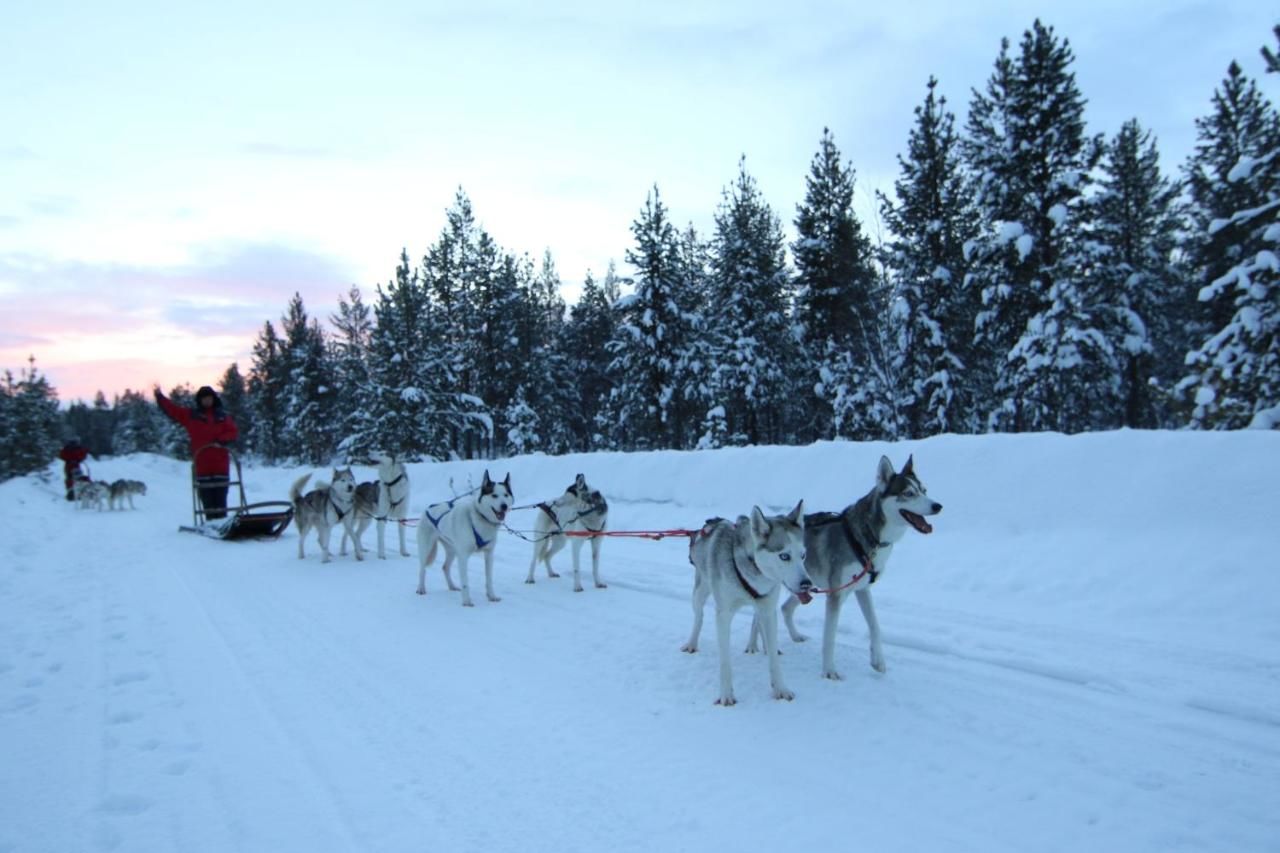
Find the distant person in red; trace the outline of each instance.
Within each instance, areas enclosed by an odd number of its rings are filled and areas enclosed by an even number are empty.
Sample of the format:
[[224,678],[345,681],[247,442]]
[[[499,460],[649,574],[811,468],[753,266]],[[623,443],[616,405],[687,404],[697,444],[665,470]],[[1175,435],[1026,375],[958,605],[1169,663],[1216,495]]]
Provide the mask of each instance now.
[[72,438],[65,443],[59,454],[59,458],[63,460],[67,501],[75,501],[74,487],[76,480],[83,477],[81,465],[89,455],[89,451],[81,445],[78,438]]
[[220,399],[211,387],[203,386],[196,393],[194,406],[190,408],[180,407],[165,396],[157,386],[154,391],[156,402],[166,415],[184,427],[189,434],[195,467],[196,484],[206,519],[220,519],[226,516],[226,500],[229,484],[230,456],[225,446],[238,438],[238,430],[232,417],[224,411]]

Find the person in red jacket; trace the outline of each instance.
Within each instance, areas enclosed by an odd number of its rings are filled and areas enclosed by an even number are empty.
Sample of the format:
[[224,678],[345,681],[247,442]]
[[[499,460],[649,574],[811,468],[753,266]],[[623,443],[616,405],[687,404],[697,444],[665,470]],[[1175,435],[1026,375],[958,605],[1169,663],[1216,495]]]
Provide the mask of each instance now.
[[76,480],[83,477],[81,465],[89,455],[89,451],[81,445],[79,439],[74,438],[67,441],[59,453],[59,458],[63,460],[67,501],[75,501],[74,487]]
[[226,501],[229,484],[230,458],[226,445],[238,438],[238,429],[233,419],[223,408],[220,399],[211,387],[203,386],[196,392],[195,405],[190,408],[183,408],[164,396],[158,387],[154,391],[156,401],[164,413],[186,429],[190,438],[196,484],[206,519],[222,519],[226,514]]

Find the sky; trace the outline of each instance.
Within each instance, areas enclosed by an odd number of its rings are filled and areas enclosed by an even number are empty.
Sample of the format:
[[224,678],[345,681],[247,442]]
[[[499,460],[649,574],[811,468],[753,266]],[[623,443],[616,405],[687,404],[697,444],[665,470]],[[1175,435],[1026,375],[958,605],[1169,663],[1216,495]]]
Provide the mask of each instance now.
[[[517,2],[308,4],[65,3],[55,0],[6,8],[0,43],[0,369],[24,370],[30,355],[66,401],[160,385],[214,384],[233,360],[247,372],[252,342],[266,321],[278,321],[293,293],[300,292],[312,316],[327,317],[353,284],[367,297],[391,277],[402,247],[416,263],[438,235],[459,187],[469,196],[480,224],[509,252],[553,255],[571,302],[588,270],[600,277],[613,259],[625,276],[631,224],[656,184],[676,223],[690,222],[707,235],[722,191],[735,177],[740,156],[788,230],[824,126],[857,172],[860,214],[874,234],[874,191],[891,192],[900,153],[931,74],[962,121],[972,88],[984,87],[1003,36],[1015,43],[1038,15],[1072,43],[1090,131],[1112,134],[1131,116],[1154,132],[1167,171],[1184,161],[1194,142],[1194,125],[1233,58],[1261,78],[1260,46],[1270,43],[1274,16],[1262,2],[903,3],[891,4],[668,1],[633,3]],[[1276,81],[1259,81],[1274,102]]]

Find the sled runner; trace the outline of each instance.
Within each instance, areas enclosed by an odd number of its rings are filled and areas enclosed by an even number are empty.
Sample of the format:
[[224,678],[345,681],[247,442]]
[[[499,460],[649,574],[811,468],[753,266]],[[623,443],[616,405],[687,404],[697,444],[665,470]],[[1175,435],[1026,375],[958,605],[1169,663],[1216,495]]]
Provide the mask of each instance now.
[[[239,506],[228,506],[224,518],[208,518],[200,500],[201,485],[196,476],[196,458],[216,445],[206,445],[197,451],[192,461],[192,480],[193,524],[180,526],[179,531],[196,533],[216,539],[228,540],[276,538],[281,535],[293,518],[294,510],[292,503],[287,501],[272,501],[249,504],[246,500],[240,462],[233,452],[228,449],[234,475],[224,486],[236,488],[239,498]],[[220,484],[215,488],[222,488],[224,484]]]

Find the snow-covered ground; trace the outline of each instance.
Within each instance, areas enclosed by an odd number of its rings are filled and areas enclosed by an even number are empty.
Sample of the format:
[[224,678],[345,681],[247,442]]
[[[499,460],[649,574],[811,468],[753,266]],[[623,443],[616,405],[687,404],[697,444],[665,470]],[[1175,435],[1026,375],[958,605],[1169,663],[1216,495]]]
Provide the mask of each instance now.
[[[691,621],[686,541],[607,540],[604,547],[606,589],[573,594],[569,577],[523,585],[531,545],[505,534],[496,553],[499,602],[464,609],[433,566],[426,598],[414,595],[417,558],[320,563],[313,535],[300,562],[294,527],[276,542],[219,542],[176,531],[190,517],[187,467],[164,457],[138,456],[93,462],[95,479],[139,478],[149,485],[135,512],[82,512],[59,498],[60,474],[0,484],[0,851],[549,851],[1234,851],[1280,850],[1280,438],[1274,432],[1117,434],[940,437],[919,442],[507,459],[489,465],[498,478],[510,471],[518,503],[556,497],[579,471],[609,497],[613,529],[696,527],[705,517],[768,508],[838,509],[867,492],[882,452],[900,467],[909,452],[942,511],[932,535],[905,538],[875,591],[889,664],[884,676],[869,669],[865,627],[855,606],[845,611],[836,658],[847,680],[822,680],[819,643],[781,642],[793,703],[772,700],[763,659],[735,651],[736,707],[717,707],[715,632],[706,627],[700,654],[681,654]],[[414,510],[479,480],[481,462],[411,466]],[[281,499],[299,469],[246,469],[251,500]],[[799,611],[801,630],[820,637],[821,605]],[[735,647],[746,645],[747,613],[735,620]],[[513,527],[533,525],[528,512],[512,514]]]

